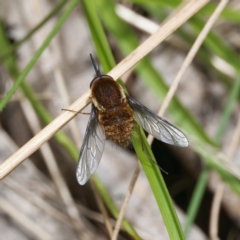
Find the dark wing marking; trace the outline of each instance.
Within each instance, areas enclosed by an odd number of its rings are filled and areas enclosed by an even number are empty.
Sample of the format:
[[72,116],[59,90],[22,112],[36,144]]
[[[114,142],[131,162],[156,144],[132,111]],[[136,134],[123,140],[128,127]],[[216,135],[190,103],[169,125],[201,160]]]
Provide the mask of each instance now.
[[149,133],[159,140],[160,140],[166,143],[182,147],[187,147],[188,145],[188,140],[184,133],[168,122],[151,111],[143,105],[138,102],[126,94],[127,99],[134,113],[134,117],[135,121]]
[[82,146],[80,152],[76,173],[77,180],[80,185],[84,185],[90,177],[95,171],[96,170],[101,158],[104,148],[105,143],[105,139],[106,139],[104,130],[103,130],[98,121],[98,115],[97,110],[93,104],[92,103],[92,108],[90,117],[88,123]]

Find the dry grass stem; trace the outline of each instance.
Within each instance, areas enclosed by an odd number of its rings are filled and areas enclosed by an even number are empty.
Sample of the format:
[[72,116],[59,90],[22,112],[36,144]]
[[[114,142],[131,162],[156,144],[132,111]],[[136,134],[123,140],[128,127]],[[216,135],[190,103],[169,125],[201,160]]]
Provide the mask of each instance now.
[[137,48],[123,60],[112,70],[107,74],[111,76],[115,79],[118,79],[120,76],[131,68],[139,61],[164,40],[174,31],[178,28],[184,23],[195,13],[200,9],[208,2],[210,1],[207,0],[191,0],[182,8],[171,18],[164,24],[159,29]]
[[[137,62],[145,56],[154,48],[185,22],[192,16],[202,7],[209,1],[207,0],[193,0],[188,2],[178,13],[161,27],[156,33],[152,35],[129,55],[123,60],[113,69],[108,73],[111,76],[115,79],[117,79],[124,73],[134,66]],[[4,178],[8,174],[16,167],[34,152],[45,142],[50,139],[53,135],[78,114],[66,111],[61,114],[56,118],[40,132],[4,162],[0,166],[0,179]],[[90,103],[90,90],[89,90],[84,94],[69,107],[70,110],[73,110],[78,112],[82,110],[86,105]]]
[[[50,59],[53,65],[53,67],[54,79],[56,83],[61,96],[61,98],[65,106],[69,106],[70,104],[70,97],[69,97],[65,81],[63,75],[56,58],[56,54],[54,52],[54,46],[51,42],[46,50],[48,50],[48,53],[51,59]],[[75,142],[79,147],[81,143],[81,141],[80,135],[78,132],[77,123],[75,119],[73,119],[70,123],[70,127],[71,133]],[[40,17],[43,17],[44,13],[41,3],[35,0],[33,0],[33,10],[35,10],[36,14],[40,15]],[[44,34],[40,36],[46,38],[47,36],[46,28],[43,28]]]
[[[167,108],[177,89],[179,83],[182,77],[191,63],[196,54],[207,35],[208,34],[221,11],[221,8],[220,11],[216,10],[215,12],[208,21],[201,32],[198,36],[195,42],[191,48],[182,65],[177,75],[172,83],[170,88],[168,92],[158,113],[158,115],[163,116]],[[156,24],[149,20],[136,14],[132,11],[127,9],[127,8],[120,5],[118,5],[117,10],[118,14],[125,20],[133,25],[138,28],[149,33],[156,32],[156,30],[157,24]],[[154,138],[153,137],[149,135],[148,137],[148,141],[151,145],[152,143]],[[148,23],[150,27],[148,27],[144,30],[143,26],[145,26],[147,25]],[[132,21],[136,16],[139,21]],[[174,16],[176,15],[178,11],[177,11],[172,15]],[[142,27],[142,25],[139,24],[139,22],[144,23]],[[186,5],[186,3],[182,6],[182,7]]]
[[102,213],[104,222],[105,225],[110,238],[110,239],[112,238],[113,230],[111,222],[109,216],[102,199],[99,193],[98,192],[96,187],[94,181],[93,182],[91,178],[90,180],[91,186],[92,187],[95,198],[96,201],[99,208]]
[[[150,35],[153,34],[159,29],[160,25],[138,14],[124,6],[120,4],[118,4],[116,8],[116,11],[120,18],[122,18],[122,19],[136,28]],[[219,56],[214,56],[211,58],[211,62],[213,65],[215,67],[221,72],[226,75],[234,79],[236,76],[236,72],[234,68],[224,60],[223,59],[218,57]],[[185,49],[187,46],[182,40],[181,38],[172,35],[170,38],[166,39],[166,41],[177,47],[181,49]]]
[[[87,231],[79,215],[78,209],[76,206],[69,189],[61,173],[51,149],[48,143],[39,148],[49,172],[57,188],[62,200],[64,203],[69,217],[73,227],[75,230],[79,238],[83,237],[83,233],[88,236],[84,237],[88,239],[91,233]],[[52,61],[53,67],[54,78],[59,90],[60,94],[65,106],[70,106],[70,101],[68,93],[64,79],[54,52],[53,44],[50,44],[46,50],[48,50],[48,54]],[[41,129],[37,117],[30,105],[25,105],[29,110],[24,112],[31,112],[32,116],[31,121],[27,113],[25,115],[32,130],[36,135]],[[71,132],[76,143],[80,145],[81,140],[78,132],[76,120],[74,118],[70,125]],[[32,9],[35,13],[41,17],[43,16],[42,4],[36,0],[32,0]],[[46,39],[47,35],[46,28],[44,28],[41,37]],[[36,124],[33,127],[33,121]]]
[[[222,183],[219,183],[217,187],[213,198],[211,210],[210,219],[210,230],[209,234],[212,240],[218,240],[218,225],[220,208],[225,186],[225,184],[221,182]],[[228,151],[230,161],[233,158],[238,146],[240,142],[240,114],[239,117],[237,125],[232,139],[229,145],[229,149]]]
[[[44,161],[53,180],[61,197],[61,198],[65,205],[69,217],[75,230],[79,237],[81,237],[83,232],[86,232],[86,230],[79,215],[78,210],[73,199],[66,183],[60,171],[53,153],[48,143],[45,143],[45,144],[41,146],[40,151],[43,157]],[[41,130],[40,124],[38,119],[30,103],[25,100],[21,102],[21,104],[24,114],[31,129],[34,134],[35,134]]]
[[217,56],[213,56],[211,59],[211,61],[214,67],[218,69],[218,71],[219,71],[232,78],[233,79],[235,79],[237,75],[236,71],[231,65],[221,58]]
[[111,240],[117,240],[119,232],[126,208],[133,190],[139,174],[141,169],[141,166],[139,160],[137,163],[137,166],[135,170],[131,180],[125,197],[120,210],[119,214],[114,230]]
[[20,224],[31,233],[37,238],[35,239],[46,240],[52,240],[52,236],[48,234],[45,230],[38,226],[38,224],[35,224],[35,222],[27,217],[8,201],[2,197],[0,197],[0,209],[9,216]]
[[221,1],[221,2],[216,9],[207,22],[194,43],[185,59],[173,82],[172,83],[170,88],[164,100],[159,112],[159,116],[163,116],[169,104],[177,89],[179,83],[182,77],[191,63],[207,35],[211,29],[214,23],[215,22],[226,5],[228,1],[229,0],[223,0],[225,1]]
[[152,21],[136,13],[130,9],[120,4],[117,4],[116,7],[116,11],[119,17],[120,17],[126,22],[130,24],[140,30],[148,34],[153,34],[158,30],[160,26]]

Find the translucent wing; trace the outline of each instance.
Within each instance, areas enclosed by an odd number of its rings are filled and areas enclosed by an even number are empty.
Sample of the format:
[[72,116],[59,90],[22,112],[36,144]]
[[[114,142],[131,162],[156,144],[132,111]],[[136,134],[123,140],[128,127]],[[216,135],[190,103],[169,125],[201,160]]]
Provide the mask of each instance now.
[[80,152],[80,154],[78,162],[76,174],[77,180],[80,185],[84,185],[90,177],[95,171],[96,170],[101,158],[104,148],[105,143],[105,139],[106,139],[104,130],[103,130],[98,121],[97,111],[93,104],[92,103],[92,108],[90,117],[88,123],[82,146]]
[[126,96],[130,105],[134,112],[134,117],[135,121],[149,133],[159,140],[160,140],[166,143],[182,147],[187,147],[188,145],[188,140],[184,133],[182,132],[164,119],[155,114],[143,105],[138,102],[129,96],[127,94]]

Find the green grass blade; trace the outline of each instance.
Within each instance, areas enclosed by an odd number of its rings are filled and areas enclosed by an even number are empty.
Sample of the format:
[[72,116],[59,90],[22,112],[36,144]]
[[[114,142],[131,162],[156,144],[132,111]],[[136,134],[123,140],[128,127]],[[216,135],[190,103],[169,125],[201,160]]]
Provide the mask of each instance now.
[[[147,141],[145,137],[142,139],[143,143],[139,138],[139,134],[136,128],[133,137],[133,145],[137,155],[140,161],[144,171],[147,177],[152,190],[163,218],[166,228],[167,228],[170,239],[185,239],[173,203],[166,186],[163,178],[157,166],[155,158]],[[144,149],[146,153],[145,155],[142,150],[142,144]],[[141,135],[144,136],[143,130],[141,128]],[[150,161],[146,154],[153,160],[154,161]]]
[[[208,142],[214,145],[212,141],[203,133],[200,126],[193,121],[189,121],[189,115],[186,110],[184,112],[185,116],[184,120],[180,117],[183,109],[176,103],[176,99],[174,99],[170,106],[170,111],[174,117],[179,118],[178,125],[181,125],[181,122],[183,122],[187,125],[185,129],[188,129],[188,131],[191,135],[196,136],[199,140]],[[128,48],[134,40],[132,42],[131,34],[128,30],[128,27],[122,23],[117,26],[118,27],[114,26],[113,16],[112,15],[107,18],[103,20],[109,30],[115,35],[119,46],[125,54],[128,54],[129,48]],[[160,85],[155,74],[153,69],[151,69],[149,62],[143,60],[139,63],[140,69],[138,73],[146,79],[146,84],[155,92],[158,97],[163,96],[167,92],[162,89],[167,89],[162,82],[161,84],[161,88],[158,86]],[[204,160],[220,173],[221,177],[225,179],[235,192],[239,194],[239,180],[235,178],[231,180],[231,175],[228,175],[228,178],[224,178],[225,173],[226,175],[225,169],[220,166],[222,165],[217,164],[216,158],[213,162],[213,158],[209,158],[206,154],[203,154],[204,149],[196,148],[196,149],[204,158]],[[199,195],[202,195],[201,191],[206,183],[200,182],[201,189],[197,191]],[[124,42],[121,37],[124,31],[124,38],[126,35],[126,41]],[[203,177],[200,179],[206,179],[206,174],[203,174]],[[171,107],[173,104],[179,106],[175,108]],[[110,11],[109,9],[105,11],[110,15]],[[144,70],[145,68],[147,72],[140,72]],[[103,13],[104,9],[101,9],[101,13]],[[213,153],[208,152],[210,156]],[[141,65],[141,62],[145,63]],[[154,79],[156,81],[150,81]],[[178,116],[177,116],[179,112],[180,116]],[[104,7],[107,8],[107,6]]]
[[[148,179],[161,212],[167,228],[171,239],[184,239],[183,233],[177,217],[170,197],[162,177],[157,167],[153,163],[149,164],[149,160],[143,152],[141,143],[139,139],[138,134],[134,133],[132,141],[134,148],[141,163]],[[99,58],[107,57],[112,58],[110,49],[107,50],[108,45],[105,36],[103,39],[98,33],[99,31],[103,31],[102,27],[97,27],[100,19],[96,19],[96,7],[90,4],[91,1],[84,1],[85,11],[89,12],[85,14],[88,18],[90,28],[93,36],[95,36],[97,40],[95,43]],[[150,148],[145,139],[144,144],[144,149],[150,157],[151,156],[153,160],[154,158]],[[113,11],[113,7],[112,2],[107,1],[103,2],[98,1],[98,4],[103,4],[112,5],[111,11]],[[107,72],[114,66],[108,63],[108,68],[103,70]],[[105,64],[107,65],[108,60],[105,60]],[[97,21],[96,25],[95,26],[94,21]],[[98,12],[102,14],[102,11]],[[91,15],[93,18],[91,19]]]
[[112,68],[115,66],[115,61],[112,54],[106,37],[101,23],[98,16],[96,9],[96,4],[91,0],[88,1],[84,0],[82,3],[84,10],[88,23],[94,43],[99,60],[104,71],[106,73]]
[[[5,96],[0,103],[0,111],[2,111],[14,93],[24,80],[27,75],[35,64],[45,49],[53,38],[58,32],[62,25],[75,7],[79,1],[77,0],[72,0],[62,15],[57,22],[55,26],[46,39],[39,49],[35,54],[29,63],[22,72],[19,76],[17,80],[15,81],[13,86],[12,87]],[[3,35],[3,33],[0,33],[1,34]]]
[[[96,4],[91,0],[83,0],[82,3],[89,26],[94,43],[94,44],[96,48],[98,57],[105,72],[107,72],[112,68],[115,66],[115,62],[109,46],[108,42],[101,24],[99,20],[98,15],[96,9]],[[103,187],[99,179],[94,176],[93,178],[97,188],[103,199],[106,205],[112,214],[113,216],[117,218],[119,211],[118,209],[111,198],[107,192]],[[136,232],[132,226],[124,219],[123,220],[122,225],[127,232],[135,239],[141,239],[141,238]]]

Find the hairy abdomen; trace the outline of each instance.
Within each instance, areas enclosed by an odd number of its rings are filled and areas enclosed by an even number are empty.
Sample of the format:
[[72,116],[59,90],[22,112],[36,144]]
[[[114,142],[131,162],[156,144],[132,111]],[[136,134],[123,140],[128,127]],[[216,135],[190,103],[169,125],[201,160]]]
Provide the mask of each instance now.
[[126,147],[130,142],[135,122],[134,121],[132,109],[130,107],[127,102],[123,102],[121,105],[113,107],[104,112],[99,112],[99,120],[105,131],[106,137],[109,140],[122,147]]

